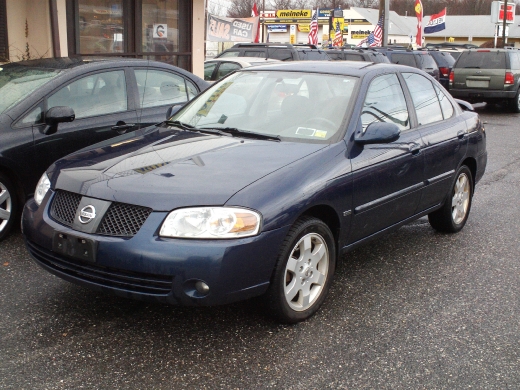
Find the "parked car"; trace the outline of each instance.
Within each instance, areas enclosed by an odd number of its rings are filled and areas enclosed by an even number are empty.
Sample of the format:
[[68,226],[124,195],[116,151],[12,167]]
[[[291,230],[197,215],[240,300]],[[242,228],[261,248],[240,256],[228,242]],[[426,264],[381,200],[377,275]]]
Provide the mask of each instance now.
[[507,102],[513,112],[520,112],[520,51],[513,49],[472,49],[463,52],[454,65],[450,77],[450,93],[455,97],[472,102],[483,102],[492,103]]
[[431,57],[432,56],[436,63],[439,69],[439,81],[448,91],[449,87],[449,76],[452,68],[456,60],[451,53],[444,51],[434,49],[432,50],[427,50]]
[[379,62],[386,63],[391,63],[385,53],[379,52],[375,50],[365,49],[327,49],[327,55],[333,60],[365,61],[379,63]]
[[429,74],[437,80],[440,80],[439,69],[435,61],[428,51],[424,50],[410,50],[388,49],[384,48],[380,49],[385,53],[392,63],[415,67],[424,71]]
[[92,146],[55,162],[41,177],[33,199],[24,206],[23,231],[29,252],[40,266],[65,280],[120,296],[185,305],[217,305],[259,296],[271,314],[284,323],[303,321],[317,311],[327,295],[338,259],[347,251],[426,214],[436,231],[459,232],[467,221],[476,184],[484,173],[487,159],[485,133],[477,113],[463,110],[434,78],[413,67],[359,62],[313,62],[282,63],[241,69],[212,85],[168,120],[142,133],[132,133]]
[[256,57],[226,57],[222,58],[215,58],[204,62],[204,80],[210,82],[218,80],[230,73],[236,70],[246,67],[260,65],[272,62],[277,62],[280,60]]
[[164,120],[169,107],[183,104],[208,86],[207,82],[186,71],[168,64],[153,61],[116,59],[92,60],[77,58],[59,58],[16,62],[0,66],[0,240],[4,238],[18,221],[22,206],[28,197],[32,196],[34,187],[45,168],[59,158],[84,147],[125,132],[148,126]]
[[257,57],[277,59],[283,61],[310,60],[330,60],[325,50],[318,49],[315,45],[298,45],[275,43],[237,43],[231,48],[224,51],[215,58],[236,57]]

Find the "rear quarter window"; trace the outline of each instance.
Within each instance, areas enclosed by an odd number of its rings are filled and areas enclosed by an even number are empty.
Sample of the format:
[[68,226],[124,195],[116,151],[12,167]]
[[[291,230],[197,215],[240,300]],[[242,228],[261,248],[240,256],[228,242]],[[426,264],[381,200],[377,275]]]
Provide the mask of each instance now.
[[480,52],[476,51],[471,52],[470,51],[466,52],[463,52],[460,56],[454,67],[457,68],[464,68],[487,69],[506,69],[506,60],[504,52],[490,52],[484,51]]

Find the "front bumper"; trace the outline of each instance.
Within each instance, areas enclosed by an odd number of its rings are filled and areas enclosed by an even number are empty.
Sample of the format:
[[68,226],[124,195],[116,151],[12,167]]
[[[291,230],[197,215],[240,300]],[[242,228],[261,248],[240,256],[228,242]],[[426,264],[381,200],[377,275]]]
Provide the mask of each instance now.
[[[53,192],[49,191],[40,208],[32,199],[26,203],[22,218],[22,228],[28,250],[36,262],[46,270],[66,280],[95,290],[107,292],[129,298],[185,305],[218,305],[246,299],[263,294],[267,290],[278,255],[278,251],[288,231],[288,227],[262,233],[257,236],[230,240],[197,240],[162,238],[157,235],[158,228],[167,216],[167,212],[152,212],[137,234],[131,238],[111,237],[84,233],[71,229],[56,222],[49,217],[49,207]],[[95,261],[75,259],[53,251],[53,238],[56,232],[80,239],[94,240],[96,249]],[[209,293],[202,295],[194,288],[196,281],[202,281],[209,286]]]

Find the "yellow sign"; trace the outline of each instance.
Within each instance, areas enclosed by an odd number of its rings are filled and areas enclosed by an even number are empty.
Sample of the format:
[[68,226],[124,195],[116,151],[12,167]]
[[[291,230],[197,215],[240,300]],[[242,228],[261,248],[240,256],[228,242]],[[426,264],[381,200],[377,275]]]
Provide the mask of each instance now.
[[312,16],[312,10],[277,10],[276,13],[276,17],[279,18],[306,18],[310,19]]
[[310,24],[298,24],[298,31],[302,32],[306,32],[306,33],[310,32]]
[[450,42],[455,42],[455,38],[453,37],[451,37],[447,40]]
[[296,43],[296,39],[295,35],[290,35],[290,44],[294,44]]

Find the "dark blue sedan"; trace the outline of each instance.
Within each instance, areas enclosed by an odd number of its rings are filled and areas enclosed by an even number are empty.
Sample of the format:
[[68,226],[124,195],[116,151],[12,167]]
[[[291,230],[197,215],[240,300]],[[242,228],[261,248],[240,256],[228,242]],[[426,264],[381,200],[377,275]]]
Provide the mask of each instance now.
[[304,320],[317,311],[328,293],[337,261],[347,250],[427,214],[432,228],[453,234],[463,228],[468,218],[475,186],[484,173],[487,159],[484,128],[477,114],[466,104],[454,101],[438,82],[420,70],[399,65],[363,63],[293,62],[242,69],[216,83],[162,124],[117,137],[58,160],[40,179],[33,199],[26,204],[23,216],[23,231],[29,251],[38,264],[50,272],[73,283],[125,297],[186,305],[215,305],[261,296],[269,312],[282,322],[292,323]]

